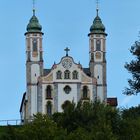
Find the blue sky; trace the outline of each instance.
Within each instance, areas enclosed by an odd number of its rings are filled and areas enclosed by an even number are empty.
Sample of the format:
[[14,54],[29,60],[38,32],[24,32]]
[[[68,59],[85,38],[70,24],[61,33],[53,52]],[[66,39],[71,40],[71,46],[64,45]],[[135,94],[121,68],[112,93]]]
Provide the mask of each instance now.
[[[95,0],[49,0],[36,0],[36,14],[40,22],[43,27],[44,37],[43,41],[44,55],[44,62],[45,68],[50,68],[54,62],[58,63],[63,56],[65,55],[64,48],[68,47],[71,49],[70,54],[76,62],[80,61],[83,67],[88,67],[89,61],[89,57],[88,53],[89,49],[88,38],[89,29],[91,25],[96,14],[96,5]],[[1,77],[0,84],[0,119],[19,119],[19,110],[23,92],[26,90],[25,63],[25,38],[24,34],[26,31],[26,27],[32,15],[32,0],[16,0],[8,1],[10,0],[1,1],[0,8],[0,31],[1,29],[0,36],[0,79]],[[139,10],[140,0],[100,0],[100,9],[99,14],[106,28],[106,32],[108,33],[107,40],[107,74],[108,96],[118,97],[119,107],[129,107],[138,105],[140,102],[140,95],[136,96],[128,96],[122,95],[122,92],[127,85],[127,79],[132,76],[124,69],[125,62],[128,62],[133,59],[132,55],[130,54],[129,49],[134,42],[139,39],[138,34],[140,30],[140,21]]]

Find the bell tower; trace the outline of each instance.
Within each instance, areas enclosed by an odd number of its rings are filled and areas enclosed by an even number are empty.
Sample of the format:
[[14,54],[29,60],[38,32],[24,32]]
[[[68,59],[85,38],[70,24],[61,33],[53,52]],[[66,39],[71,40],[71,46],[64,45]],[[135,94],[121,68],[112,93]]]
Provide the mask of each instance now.
[[38,112],[37,107],[37,96],[38,98],[37,91],[37,87],[38,77],[42,75],[43,73],[43,56],[42,43],[42,39],[43,33],[41,32],[42,28],[42,26],[40,25],[38,20],[35,14],[35,10],[33,10],[33,15],[30,20],[28,25],[27,26],[27,32],[25,33],[26,39],[26,85],[27,105],[27,117],[28,119],[32,117],[32,116]]
[[90,28],[90,33],[88,34],[89,38],[89,67],[91,75],[91,76],[96,78],[97,80],[97,88],[96,99],[102,102],[106,102],[107,96],[107,91],[106,74],[106,38],[107,34],[105,32],[105,27],[102,22],[102,21],[99,16],[99,11],[97,7],[97,14],[93,22],[93,23]]

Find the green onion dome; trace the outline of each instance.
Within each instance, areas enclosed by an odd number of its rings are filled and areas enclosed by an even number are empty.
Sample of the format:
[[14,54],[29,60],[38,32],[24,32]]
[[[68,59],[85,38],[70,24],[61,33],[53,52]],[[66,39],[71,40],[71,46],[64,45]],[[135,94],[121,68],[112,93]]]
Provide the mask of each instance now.
[[105,26],[103,24],[101,19],[98,15],[98,9],[97,11],[97,15],[94,20],[93,23],[90,28],[90,34],[94,33],[95,34],[103,34],[107,35],[105,32]]
[[33,15],[30,20],[27,26],[27,33],[42,33],[41,30],[42,30],[42,26],[40,25],[39,21],[35,15],[35,10],[33,10]]

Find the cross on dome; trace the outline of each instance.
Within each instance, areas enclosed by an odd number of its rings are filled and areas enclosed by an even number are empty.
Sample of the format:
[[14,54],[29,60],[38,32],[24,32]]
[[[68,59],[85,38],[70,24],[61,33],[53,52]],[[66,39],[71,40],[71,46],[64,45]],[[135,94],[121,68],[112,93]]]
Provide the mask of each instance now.
[[99,0],[96,0],[96,7],[97,15],[98,17],[99,5]]
[[35,0],[33,0],[33,9],[35,9]]
[[67,47],[63,50],[66,51],[66,56],[68,56],[68,52],[71,50]]
[[33,4],[33,15],[35,15],[35,0],[32,0]]

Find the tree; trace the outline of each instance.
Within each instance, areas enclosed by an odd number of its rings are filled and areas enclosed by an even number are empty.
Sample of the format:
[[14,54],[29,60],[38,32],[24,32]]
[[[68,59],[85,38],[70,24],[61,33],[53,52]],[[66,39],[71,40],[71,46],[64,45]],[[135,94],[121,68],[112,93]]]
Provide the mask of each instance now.
[[0,140],[65,140],[66,138],[66,134],[67,134],[65,130],[59,127],[57,127],[57,124],[50,118],[46,115],[38,114],[34,116],[34,120],[32,122],[28,122],[28,123],[17,127],[13,126],[8,126],[5,130],[5,132],[1,134],[1,131],[0,134]]
[[140,140],[140,132],[139,134],[140,126],[140,106],[127,109],[119,110],[108,105],[97,102],[93,103],[85,102],[86,103],[81,102],[77,104],[77,105],[73,103],[69,103],[65,106],[64,107],[64,111],[61,113],[56,113],[51,116],[40,114],[35,115],[33,121],[32,121],[20,126],[14,126],[0,127],[0,140]]
[[131,47],[130,51],[135,58],[135,59],[130,62],[131,63],[127,63],[126,62],[125,67],[128,71],[128,72],[132,74],[132,79],[128,79],[128,83],[129,87],[127,89],[126,87],[123,93],[127,95],[138,95],[136,94],[140,93],[140,42],[138,41],[136,41],[134,45]]
[[22,134],[22,137],[26,137],[25,140],[30,138],[30,140],[65,140],[66,132],[66,131],[59,127],[57,127],[57,124],[49,117],[46,115],[38,114],[34,116],[34,118],[33,122],[28,123],[23,126],[21,131],[19,129],[17,134]]
[[139,106],[128,108],[130,109],[123,109],[122,112],[122,118],[125,119],[132,119],[130,120],[134,119],[134,120],[138,118],[140,118],[140,105],[137,105]]
[[140,132],[139,134],[140,126],[140,105],[136,107],[132,107],[128,109],[124,109],[121,111],[121,115],[122,119],[120,124],[120,128],[122,129],[120,129],[119,138],[121,140],[139,140],[140,138]]
[[62,128],[67,130],[68,139],[72,139],[76,140],[79,139],[100,140],[109,139],[116,140],[116,135],[118,135],[118,132],[117,132],[119,125],[120,117],[117,109],[115,109],[105,104],[104,104],[97,102],[93,103],[87,102],[81,103],[80,101],[77,106],[74,103],[70,104],[65,108],[63,113],[57,113],[53,115],[53,117],[54,121],[59,125],[57,126],[62,126]]

